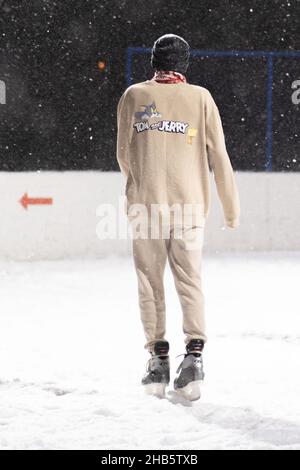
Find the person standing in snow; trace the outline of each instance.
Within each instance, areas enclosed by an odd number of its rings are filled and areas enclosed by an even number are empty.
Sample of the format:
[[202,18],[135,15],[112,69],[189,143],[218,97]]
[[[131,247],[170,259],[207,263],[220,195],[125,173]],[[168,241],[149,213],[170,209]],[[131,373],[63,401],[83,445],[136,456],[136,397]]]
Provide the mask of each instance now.
[[[185,74],[189,65],[190,47],[184,39],[174,34],[165,34],[156,40],[152,48],[151,65],[155,72],[153,78],[128,87],[119,100],[117,110],[117,158],[120,168],[126,179],[126,211],[131,224],[136,227],[137,209],[144,208],[143,214],[144,230],[133,237],[133,256],[137,275],[140,312],[146,339],[145,347],[151,354],[147,367],[147,372],[141,381],[148,392],[162,397],[170,380],[169,345],[165,337],[166,310],[163,282],[164,270],[168,259],[172,271],[183,314],[183,330],[185,337],[185,350],[184,358],[178,369],[174,384],[175,390],[190,400],[198,399],[200,395],[200,382],[204,377],[202,355],[206,337],[204,310],[204,297],[201,284],[201,266],[204,229],[210,206],[210,171],[212,171],[223,208],[226,226],[234,228],[239,226],[240,208],[239,197],[232,167],[227,151],[219,111],[209,91],[202,87],[188,83]],[[153,217],[153,207],[158,208],[158,217]]]

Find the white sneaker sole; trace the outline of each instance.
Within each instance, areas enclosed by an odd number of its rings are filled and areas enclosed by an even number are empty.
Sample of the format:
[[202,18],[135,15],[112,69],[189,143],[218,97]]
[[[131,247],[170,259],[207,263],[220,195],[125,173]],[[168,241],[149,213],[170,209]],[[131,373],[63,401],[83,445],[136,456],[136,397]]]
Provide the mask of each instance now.
[[198,381],[194,381],[190,383],[186,386],[182,388],[179,388],[175,389],[178,394],[186,399],[186,400],[191,401],[195,401],[200,399],[201,395],[201,391],[200,386],[201,382],[199,379]]
[[167,385],[168,384],[162,383],[155,383],[146,385],[143,386],[146,394],[155,396],[159,398],[164,398]]

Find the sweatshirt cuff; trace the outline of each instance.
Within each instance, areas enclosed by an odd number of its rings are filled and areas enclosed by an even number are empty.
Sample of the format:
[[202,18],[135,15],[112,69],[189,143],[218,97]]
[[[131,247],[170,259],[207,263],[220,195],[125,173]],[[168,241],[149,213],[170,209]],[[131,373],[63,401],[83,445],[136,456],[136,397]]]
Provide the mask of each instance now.
[[235,228],[239,226],[240,225],[240,221],[239,218],[235,218],[233,219],[226,219],[226,225],[231,228]]

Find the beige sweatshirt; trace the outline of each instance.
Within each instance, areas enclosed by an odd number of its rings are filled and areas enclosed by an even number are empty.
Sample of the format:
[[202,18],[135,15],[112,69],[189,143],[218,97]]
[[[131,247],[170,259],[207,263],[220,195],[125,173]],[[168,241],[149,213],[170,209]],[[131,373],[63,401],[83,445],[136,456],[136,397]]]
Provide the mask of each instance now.
[[204,227],[209,212],[210,204],[210,170],[213,171],[219,197],[222,203],[226,225],[233,228],[239,226],[240,206],[239,197],[231,164],[226,149],[222,125],[218,109],[209,91],[202,87],[182,82],[174,84],[158,83],[152,79],[127,87],[119,101],[117,111],[117,158],[120,168],[126,179],[126,188],[127,214],[132,204],[144,204],[148,207],[152,204],[188,204],[197,207],[197,211],[201,211],[201,220]]

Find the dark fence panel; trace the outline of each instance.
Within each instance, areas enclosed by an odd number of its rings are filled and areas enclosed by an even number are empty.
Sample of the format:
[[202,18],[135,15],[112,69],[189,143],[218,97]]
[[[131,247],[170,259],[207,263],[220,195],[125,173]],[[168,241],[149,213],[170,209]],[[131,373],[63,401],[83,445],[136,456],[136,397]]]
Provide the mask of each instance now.
[[[138,6],[134,0],[76,0],[61,2],[42,0],[18,2],[11,0],[0,0],[0,171],[53,170],[74,170],[95,169],[106,171],[119,169],[115,157],[116,133],[116,108],[118,100],[128,82],[127,50],[131,47],[150,48],[157,37],[167,32],[173,32],[185,37],[192,47],[215,51],[291,51],[299,46],[299,26],[300,3],[292,0],[286,3],[275,0],[238,2],[227,0],[213,2],[205,1],[154,0]],[[193,55],[187,75],[188,81],[207,87],[214,95],[222,116],[228,149],[235,169],[259,171],[267,169],[277,171],[299,171],[299,104],[292,102],[292,83],[299,79],[299,57],[274,57],[272,64],[273,75],[272,118],[270,122],[270,96],[267,92],[270,75],[268,58],[260,56],[246,57]],[[151,78],[150,54],[132,54],[130,65],[134,82]]]

